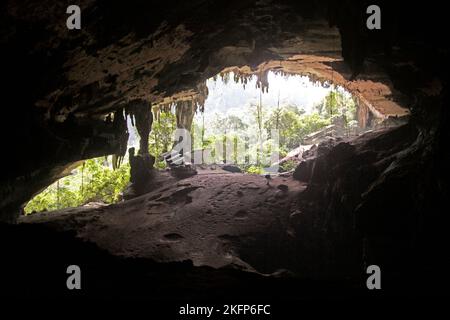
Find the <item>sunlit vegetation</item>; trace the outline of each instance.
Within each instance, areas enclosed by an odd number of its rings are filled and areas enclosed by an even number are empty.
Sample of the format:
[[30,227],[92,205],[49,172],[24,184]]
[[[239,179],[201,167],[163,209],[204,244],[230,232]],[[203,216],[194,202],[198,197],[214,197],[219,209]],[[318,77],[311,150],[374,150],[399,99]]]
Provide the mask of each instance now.
[[[357,124],[356,120],[356,104],[350,94],[341,89],[333,88],[308,114],[302,106],[290,105],[280,105],[274,108],[264,108],[262,104],[253,103],[236,113],[223,116],[219,113],[215,113],[210,121],[206,124],[204,115],[200,114],[194,118],[191,131],[193,150],[212,149],[212,163],[219,163],[231,162],[240,166],[245,172],[255,174],[263,173],[263,168],[270,166],[269,155],[273,150],[270,138],[271,130],[276,129],[279,133],[278,151],[281,158],[287,155],[287,153],[303,144],[305,137],[322,129],[340,120],[343,129],[349,129]],[[171,142],[166,136],[175,127],[173,115],[168,111],[167,113],[161,113],[161,120],[154,125],[153,136],[162,140],[150,139],[150,150],[156,151],[155,156],[166,151]],[[255,144],[246,145],[245,137],[262,137],[266,137],[262,150]],[[247,163],[246,158],[249,154],[256,155],[257,163]],[[290,171],[295,164],[288,162],[283,165],[283,171]],[[249,148],[245,152],[237,147],[245,145]],[[221,150],[216,150],[217,144],[222,145]],[[165,163],[161,163],[159,167],[164,167]],[[226,159],[227,154],[231,159]],[[232,150],[225,151],[227,148]]]
[[83,165],[74,170],[72,174],[57,181],[35,197],[24,208],[26,215],[35,212],[48,211],[71,207],[80,206],[92,202],[99,202],[109,204],[119,201],[121,193],[129,181],[129,163],[122,164],[119,168],[114,170],[111,163],[103,157],[85,161]]
[[153,122],[152,129],[149,140],[149,149],[150,153],[156,156],[155,167],[159,169],[162,169],[166,167],[165,160],[161,159],[160,155],[169,151],[170,151],[173,145],[173,134],[176,129],[176,117],[174,113],[168,112],[159,112],[157,119]]
[[[321,102],[314,106],[312,112],[308,113],[301,107],[293,105],[285,105],[265,110],[263,105],[253,104],[242,110],[242,114],[229,114],[225,117],[217,112],[209,123],[205,123],[204,116],[200,115],[195,118],[191,128],[192,150],[212,149],[210,162],[217,163],[231,162],[239,165],[246,173],[258,174],[263,173],[263,169],[271,164],[263,159],[269,159],[269,155],[273,150],[263,147],[261,151],[258,145],[247,145],[248,149],[244,152],[237,147],[245,145],[244,137],[269,137],[265,143],[269,145],[271,130],[275,129],[279,131],[279,142],[278,151],[281,157],[286,156],[288,152],[302,144],[305,137],[310,134],[316,132],[333,123],[335,119],[340,118],[344,123],[344,128],[355,125],[356,105],[352,97],[341,90],[334,89],[329,92]],[[167,164],[159,157],[163,153],[169,151],[173,144],[173,133],[176,128],[176,122],[175,115],[169,111],[165,112],[160,112],[158,120],[154,122],[149,143],[149,150],[159,159],[156,163],[156,168],[165,168]],[[250,154],[256,155],[257,163],[247,163],[245,158]],[[285,162],[283,170],[289,171],[294,164]],[[222,145],[221,150],[216,150],[217,144]],[[227,154],[231,159],[226,159]],[[231,148],[227,153],[227,148]]]

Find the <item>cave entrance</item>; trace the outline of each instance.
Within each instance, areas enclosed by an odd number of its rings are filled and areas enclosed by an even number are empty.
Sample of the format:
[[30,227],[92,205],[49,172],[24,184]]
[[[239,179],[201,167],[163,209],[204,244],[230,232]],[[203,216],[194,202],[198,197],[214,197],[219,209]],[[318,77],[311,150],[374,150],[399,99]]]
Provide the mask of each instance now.
[[179,164],[186,162],[194,165],[199,173],[220,169],[251,174],[260,174],[290,171],[301,161],[301,154],[312,146],[330,137],[341,138],[355,136],[370,128],[371,118],[362,127],[358,118],[359,102],[344,87],[332,84],[331,81],[318,81],[302,75],[270,71],[262,76],[253,74],[243,75],[236,71],[228,71],[207,80],[201,94],[182,96],[155,106],[153,110],[156,119],[150,137],[150,152],[157,156],[156,167],[161,168],[167,167],[167,154],[174,139],[168,133],[177,128],[187,129],[189,136],[188,140],[190,153],[186,160],[187,151],[177,159]]
[[44,190],[31,199],[24,208],[24,214],[30,214],[38,212],[50,211],[81,206],[97,207],[118,202],[122,200],[121,192],[125,188],[129,181],[129,164],[128,159],[119,165],[114,163],[118,160],[113,156],[95,158],[86,160],[79,166],[74,169],[66,176],[53,183]]
[[[242,73],[240,68],[224,71],[200,84],[194,92],[182,93],[156,103],[150,108],[149,104],[138,102],[124,110],[127,120],[129,137],[128,148],[140,149],[138,156],[150,153],[156,171],[167,172],[176,168],[189,166],[188,176],[193,172],[197,174],[235,173],[246,174],[275,174],[293,171],[302,160],[305,152],[326,139],[349,139],[386,123],[385,119],[368,107],[367,102],[361,102],[360,96],[354,96],[343,86],[330,80],[319,79],[309,76],[276,70],[252,73]],[[124,193],[130,185],[130,159],[127,153],[124,157],[109,156],[87,160],[71,171],[71,174],[55,182],[28,202],[24,209],[25,214],[82,206],[103,206],[124,200]],[[144,110],[145,116],[139,119],[135,116]],[[167,179],[163,177],[156,185]]]
[[[56,181],[32,198],[24,207],[24,212],[26,215],[39,212],[51,211],[82,206],[93,207],[99,207],[119,202],[123,200],[123,192],[129,184],[130,178],[130,170],[129,155],[126,154],[122,157],[115,155],[111,155],[89,159],[76,164],[69,170],[68,174]],[[127,144],[128,148],[138,148],[139,144],[139,137],[133,125],[130,117],[127,117],[127,125],[129,134]]]

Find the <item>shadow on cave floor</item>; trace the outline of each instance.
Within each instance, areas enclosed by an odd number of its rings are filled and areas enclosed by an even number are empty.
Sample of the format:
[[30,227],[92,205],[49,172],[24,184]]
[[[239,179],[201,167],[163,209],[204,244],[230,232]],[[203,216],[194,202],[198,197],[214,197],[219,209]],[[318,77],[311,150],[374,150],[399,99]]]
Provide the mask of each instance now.
[[[415,312],[420,307],[430,312],[436,312],[435,308],[428,310],[428,306],[435,306],[439,300],[428,297],[408,297],[406,290],[399,293],[374,292],[361,287],[361,281],[336,280],[318,281],[288,277],[264,277],[260,275],[227,268],[194,267],[190,262],[156,263],[148,259],[136,258],[122,258],[111,255],[92,244],[84,242],[68,232],[56,232],[44,226],[23,225],[0,225],[0,244],[2,255],[0,267],[0,279],[1,283],[0,298],[4,307],[15,307],[19,310],[35,313],[39,310],[53,311],[67,306],[71,313],[83,310],[86,305],[92,311],[99,310],[102,314],[126,310],[127,315],[144,311],[152,318],[158,315],[165,319],[179,318],[180,307],[191,306],[212,306],[223,309],[225,304],[248,304],[269,305],[271,314],[263,319],[287,319],[295,315],[335,315],[341,312],[347,316],[354,313],[365,314],[370,310],[370,315],[397,312],[403,315]],[[81,290],[66,290],[66,268],[76,262],[82,270]],[[118,301],[119,305],[111,305],[108,301]]]
[[[223,303],[231,301],[287,302],[295,300],[334,300],[351,299],[355,301],[382,301],[399,300],[397,295],[387,295],[365,290],[358,281],[338,280],[311,280],[282,275],[268,277],[231,268],[194,267],[191,261],[164,263],[158,263],[149,259],[137,258],[125,258],[112,255],[92,244],[75,237],[74,232],[58,232],[46,226],[36,225],[6,225],[0,224],[0,242],[3,262],[0,266],[0,276],[2,285],[0,296],[14,298],[39,300],[44,299],[78,300],[91,299],[146,299],[164,302],[196,301],[219,302]],[[80,266],[82,273],[82,291],[71,291],[66,288],[66,268],[75,263]]]

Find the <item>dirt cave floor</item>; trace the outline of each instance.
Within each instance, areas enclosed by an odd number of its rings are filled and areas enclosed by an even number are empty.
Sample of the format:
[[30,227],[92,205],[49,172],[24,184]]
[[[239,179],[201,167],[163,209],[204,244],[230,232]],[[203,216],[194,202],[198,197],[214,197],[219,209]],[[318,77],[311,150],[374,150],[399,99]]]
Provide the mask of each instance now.
[[267,274],[292,269],[291,255],[286,253],[287,245],[297,236],[291,225],[292,217],[296,216],[295,205],[299,193],[305,189],[305,184],[295,180],[290,176],[275,176],[268,180],[263,176],[235,173],[202,173],[185,179],[164,184],[155,190],[132,200],[109,206],[72,208],[52,212],[35,214],[21,218],[19,223],[48,225],[61,231],[76,230],[77,237],[93,243],[112,254],[124,257],[145,258],[158,262],[177,262],[191,260],[195,266],[209,266],[215,268],[231,266],[244,270]]

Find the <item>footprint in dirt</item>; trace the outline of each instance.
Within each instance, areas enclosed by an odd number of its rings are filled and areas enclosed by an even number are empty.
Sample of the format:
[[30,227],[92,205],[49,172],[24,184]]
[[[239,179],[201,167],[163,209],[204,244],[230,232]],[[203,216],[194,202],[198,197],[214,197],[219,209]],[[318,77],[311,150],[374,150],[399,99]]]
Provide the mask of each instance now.
[[163,236],[165,241],[176,242],[180,241],[181,240],[185,238],[181,235],[176,233],[168,233],[170,234],[166,234]]
[[242,210],[242,209],[238,211],[237,211],[234,216],[237,219],[241,219],[239,220],[246,219],[248,218],[248,212],[246,210]]

